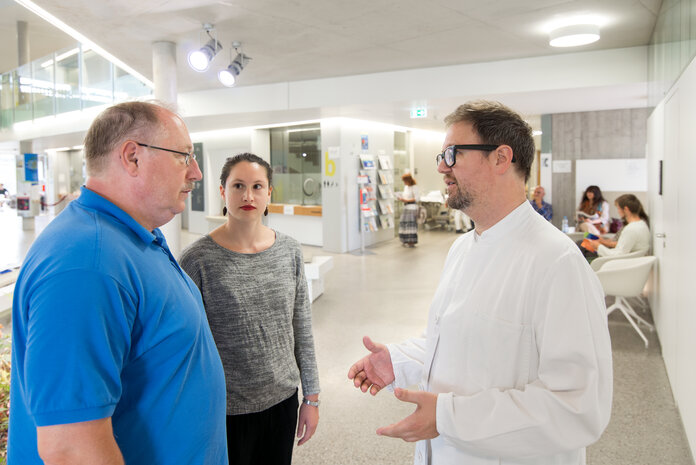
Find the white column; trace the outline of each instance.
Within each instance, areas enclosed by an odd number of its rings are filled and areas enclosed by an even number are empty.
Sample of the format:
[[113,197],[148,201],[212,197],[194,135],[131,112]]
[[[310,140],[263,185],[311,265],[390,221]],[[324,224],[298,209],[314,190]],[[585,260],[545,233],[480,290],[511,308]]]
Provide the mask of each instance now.
[[[177,105],[177,82],[176,75],[177,71],[176,56],[176,44],[172,42],[162,41],[153,43],[153,71],[154,97],[161,102],[169,106],[172,110],[176,111]],[[177,215],[171,220],[160,228],[166,239],[172,253],[177,257],[181,251],[181,216]]]
[[22,66],[30,61],[30,51],[28,29],[28,23],[25,21],[17,21],[18,55],[18,66]]

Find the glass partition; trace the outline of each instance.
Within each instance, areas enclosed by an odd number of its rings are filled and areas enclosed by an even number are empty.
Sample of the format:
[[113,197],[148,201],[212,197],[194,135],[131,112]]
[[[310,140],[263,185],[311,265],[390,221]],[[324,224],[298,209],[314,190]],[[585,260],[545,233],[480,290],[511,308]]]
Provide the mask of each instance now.
[[14,102],[12,78],[12,73],[5,73],[0,76],[0,127],[8,127],[12,125],[14,120]]
[[114,65],[114,71],[115,75],[114,80],[114,99],[117,101],[125,100],[129,98],[142,97],[151,94],[151,89],[141,81],[120,68]]
[[84,108],[112,103],[113,97],[112,63],[91,50],[85,50],[82,54],[82,80],[81,84],[83,105]]
[[63,49],[11,71],[0,75],[0,127],[7,128],[15,123],[77,110],[94,106],[110,104],[114,102],[150,95],[152,91],[150,87],[125,71],[118,68],[109,61],[88,48],[83,48],[80,43],[75,46]]
[[39,60],[32,62],[32,86],[31,93],[33,101],[33,117],[38,118],[49,116],[54,114],[54,93],[55,88],[54,79],[54,60],[50,59],[42,62]]
[[56,113],[75,111],[81,109],[81,103],[79,87],[80,85],[79,49],[74,47],[69,49],[65,49],[56,53],[55,63],[56,101]]
[[21,122],[33,119],[32,102],[31,91],[32,93],[31,64],[27,64],[14,71],[13,81],[15,85],[15,91],[14,93],[16,97],[15,103],[14,122]]
[[648,64],[649,87],[648,92],[649,106],[656,106],[668,92],[681,73],[696,55],[696,0],[666,0],[662,2],[649,47]]
[[275,128],[270,130],[271,165],[274,171],[272,202],[277,203],[308,205],[321,205],[321,145],[319,124]]

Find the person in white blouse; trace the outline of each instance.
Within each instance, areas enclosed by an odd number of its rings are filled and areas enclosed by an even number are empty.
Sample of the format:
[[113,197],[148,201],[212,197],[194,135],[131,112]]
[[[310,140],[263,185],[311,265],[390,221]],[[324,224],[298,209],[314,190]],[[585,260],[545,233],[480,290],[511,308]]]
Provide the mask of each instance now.
[[622,255],[634,252],[640,252],[647,254],[650,247],[650,242],[649,219],[639,199],[634,194],[625,194],[620,196],[616,199],[615,204],[625,225],[619,233],[617,238],[613,239],[607,239],[601,237],[597,240],[592,241],[597,251],[597,255],[601,257],[606,256]]
[[[445,119],[447,129],[442,153],[437,156],[438,171],[444,175],[451,208],[460,208],[475,221],[475,229],[456,239],[450,250],[430,309],[425,336],[386,346],[365,337],[362,341],[370,353],[350,367],[348,376],[358,388],[373,395],[388,387],[399,400],[415,404],[415,412],[397,423],[377,429],[377,434],[417,442],[414,463],[485,465],[500,464],[585,464],[585,447],[599,439],[609,421],[612,397],[612,354],[601,284],[574,243],[536,212],[525,198],[525,186],[535,152],[530,126],[516,113],[498,102],[476,101],[464,104]],[[418,384],[418,390],[406,389]]]

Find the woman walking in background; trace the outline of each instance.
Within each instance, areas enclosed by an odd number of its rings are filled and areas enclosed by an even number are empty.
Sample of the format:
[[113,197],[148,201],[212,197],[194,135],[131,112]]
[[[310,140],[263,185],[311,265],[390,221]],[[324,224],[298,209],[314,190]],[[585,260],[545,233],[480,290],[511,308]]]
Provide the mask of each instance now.
[[419,197],[418,188],[415,180],[410,173],[402,174],[402,179],[405,184],[403,194],[397,198],[404,203],[404,206],[399,224],[399,238],[403,245],[409,247],[415,247],[418,241],[418,226],[417,222],[418,216],[418,206],[417,202]]
[[[295,431],[301,445],[311,438],[317,428],[319,385],[311,322],[311,312],[301,248],[297,241],[262,224],[271,196],[272,167],[257,155],[245,153],[228,159],[222,168],[220,192],[225,205],[222,213],[228,218],[225,223],[193,244],[183,252],[180,263],[201,291],[209,322],[225,371],[227,390],[227,428],[229,464],[291,464]],[[298,416],[297,386],[301,383],[304,396]]]

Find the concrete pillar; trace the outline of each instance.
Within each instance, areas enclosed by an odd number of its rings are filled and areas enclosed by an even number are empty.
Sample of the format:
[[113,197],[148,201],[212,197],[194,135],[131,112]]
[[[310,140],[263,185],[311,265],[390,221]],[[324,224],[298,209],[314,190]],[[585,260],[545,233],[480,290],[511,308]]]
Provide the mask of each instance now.
[[17,21],[18,53],[18,66],[22,66],[30,61],[30,51],[28,31],[28,23],[25,21]]
[[[20,67],[30,62],[30,48],[28,30],[28,23],[25,21],[17,21],[18,67]],[[18,105],[25,106],[29,103],[30,93],[23,92],[18,94]]]
[[[167,104],[172,109],[176,111],[177,105],[177,83],[176,74],[177,70],[176,61],[176,46],[173,42],[162,41],[153,43],[153,71],[154,97],[161,102]],[[170,249],[174,256],[178,257],[181,251],[181,230],[182,224],[181,215],[176,215],[172,220],[160,228],[166,239]]]

